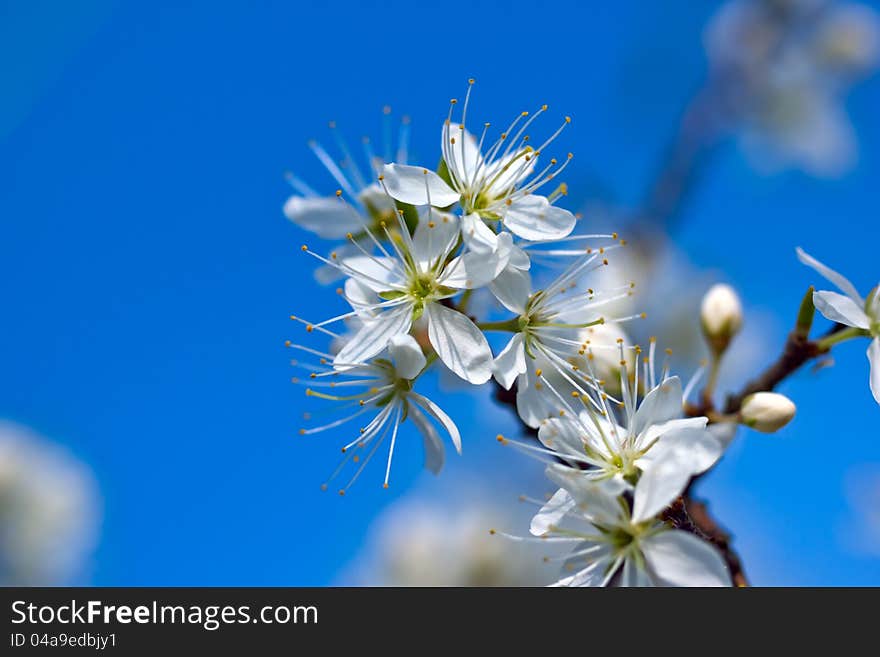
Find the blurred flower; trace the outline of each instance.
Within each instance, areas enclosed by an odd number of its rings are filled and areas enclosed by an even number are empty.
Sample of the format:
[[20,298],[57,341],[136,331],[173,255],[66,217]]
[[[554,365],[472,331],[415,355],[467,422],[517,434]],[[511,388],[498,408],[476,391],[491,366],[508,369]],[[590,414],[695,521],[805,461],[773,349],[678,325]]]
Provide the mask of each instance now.
[[86,468],[61,449],[22,427],[0,421],[0,584],[18,586],[63,585],[80,573],[96,539],[98,517],[96,485]]
[[360,585],[423,586],[542,586],[552,581],[553,572],[542,561],[548,546],[532,545],[520,550],[512,549],[510,544],[489,533],[491,528],[514,523],[513,516],[520,516],[527,508],[499,502],[498,488],[481,485],[456,486],[455,491],[423,498],[406,499],[394,505],[375,523],[371,538],[364,552],[347,570],[342,583]]
[[461,454],[461,437],[452,419],[436,404],[413,390],[413,382],[425,368],[427,362],[421,348],[412,336],[404,334],[391,337],[388,346],[389,359],[376,358],[366,363],[328,365],[332,357],[299,345],[289,346],[321,357],[321,366],[315,367],[308,380],[310,387],[305,392],[309,396],[342,403],[341,409],[356,408],[354,413],[321,426],[300,430],[300,435],[309,435],[336,428],[371,411],[376,412],[375,416],[359,430],[356,438],[342,448],[342,453],[348,453],[330,480],[350,461],[361,464],[340,494],[353,484],[390,433],[390,440],[384,485],[388,486],[391,464],[400,424],[410,417],[423,436],[425,455],[425,467],[437,474],[442,469],[445,458],[443,442],[438,432],[428,419],[425,413],[441,424],[449,435],[457,451]]
[[[690,533],[672,529],[662,521],[629,510],[629,505],[620,495],[623,491],[622,482],[615,480],[594,481],[582,476],[575,470],[558,465],[549,465],[546,475],[561,488],[533,519],[533,532],[544,541],[570,546],[571,551],[565,562],[562,578],[556,582],[555,586],[731,586],[731,580],[726,564],[714,546]],[[662,509],[672,503],[676,495],[669,490],[662,502]]]
[[843,107],[843,97],[854,81],[876,68],[880,41],[880,20],[876,12],[863,5],[825,0],[734,0],[724,5],[707,28],[705,40],[714,78],[725,110],[734,124],[740,124],[742,143],[756,167],[769,172],[789,166],[799,167],[814,175],[827,176],[840,175],[851,166],[857,150],[854,131]]
[[821,314],[830,320],[847,326],[859,333],[863,333],[872,337],[867,353],[870,367],[869,384],[875,399],[880,405],[880,284],[871,291],[867,300],[863,299],[850,281],[840,274],[826,266],[798,248],[797,255],[802,263],[812,268],[841,290],[844,294],[828,291],[816,291],[813,295],[814,304]]

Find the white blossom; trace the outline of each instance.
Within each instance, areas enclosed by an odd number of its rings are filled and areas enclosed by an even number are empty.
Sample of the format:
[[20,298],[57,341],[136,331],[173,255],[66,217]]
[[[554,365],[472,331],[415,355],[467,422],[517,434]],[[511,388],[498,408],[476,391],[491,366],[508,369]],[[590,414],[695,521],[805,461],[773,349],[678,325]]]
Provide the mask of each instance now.
[[536,163],[546,147],[553,141],[570,121],[569,116],[554,134],[537,147],[531,146],[527,131],[533,121],[547,109],[546,104],[530,116],[528,112],[522,112],[491,146],[486,141],[489,125],[485,124],[479,140],[465,129],[472,79],[469,84],[460,120],[454,122],[452,114],[458,101],[452,100],[448,117],[443,126],[441,144],[446,180],[440,175],[425,168],[395,163],[383,167],[383,179],[390,195],[398,201],[418,206],[430,204],[443,209],[458,203],[462,210],[461,233],[464,240],[473,251],[489,252],[497,248],[496,232],[484,222],[499,222],[518,237],[529,240],[545,240],[565,237],[573,230],[576,221],[573,214],[552,204],[564,191],[564,186],[548,197],[536,194],[537,190],[560,174],[571,159],[571,154],[560,164],[552,158],[547,166],[536,171]]
[[[571,551],[565,560],[562,577],[554,586],[731,586],[731,579],[727,566],[716,548],[693,534],[673,528],[653,515],[630,510],[622,482],[615,480],[595,481],[578,475],[576,471],[560,465],[549,465],[546,471],[548,477],[561,488],[532,520],[533,531],[544,542],[571,545]],[[671,492],[661,501],[664,509],[676,497]]]
[[0,421],[0,586],[32,586],[63,585],[81,573],[97,534],[98,510],[97,492],[92,475],[83,465],[60,448],[20,426]]
[[[624,347],[620,344],[622,400],[616,400],[601,389],[598,395],[572,394],[569,399],[580,401],[580,411],[559,394],[557,400],[558,416],[545,420],[539,428],[538,438],[551,454],[569,463],[578,476],[593,481],[614,480],[627,490],[634,489],[633,515],[639,521],[661,512],[670,500],[682,493],[692,477],[705,471],[716,462],[723,452],[723,445],[707,428],[707,417],[682,417],[685,394],[678,377],[669,376],[665,370],[657,382],[651,365],[645,367],[645,396],[639,401],[638,359],[631,380],[623,354]],[[653,342],[649,360],[654,358]]]
[[[393,199],[389,198],[377,181],[383,164],[393,161],[405,163],[408,157],[409,129],[409,117],[402,117],[396,148],[392,149],[391,139],[387,137],[380,153],[375,152],[369,139],[363,138],[365,168],[361,167],[333,121],[329,124],[341,157],[335,160],[317,140],[311,140],[308,145],[335,182],[339,191],[346,194],[352,203],[340,203],[336,195],[322,195],[296,175],[290,173],[286,176],[294,191],[284,205],[284,213],[292,222],[324,239],[341,240],[351,233],[361,243],[369,242],[364,233],[365,227],[370,227],[375,231],[383,221],[393,221],[396,208]],[[331,267],[320,267],[316,272],[316,279],[322,283],[330,283],[339,277],[338,271]],[[333,248],[340,257],[356,253],[357,249],[348,243]],[[385,107],[386,132],[390,132],[390,108]]]
[[380,447],[388,439],[388,452],[384,486],[388,485],[392,460],[400,426],[406,419],[410,419],[422,435],[425,454],[425,467],[436,475],[443,468],[445,452],[441,436],[429,417],[441,425],[452,441],[457,452],[461,454],[461,436],[454,422],[437,404],[413,390],[413,382],[425,368],[427,360],[416,340],[410,335],[402,334],[391,337],[388,346],[388,358],[376,358],[366,363],[347,364],[341,369],[332,365],[333,357],[300,345],[289,346],[321,358],[319,363],[306,379],[308,396],[340,403],[340,410],[357,410],[324,425],[300,429],[300,435],[310,435],[338,428],[359,417],[372,416],[358,430],[355,438],[341,448],[346,455],[330,481],[350,462],[359,464],[353,476],[340,493],[352,485]]
[[375,255],[362,248],[358,256],[326,259],[310,251],[315,257],[336,268],[348,278],[343,291],[353,311],[309,326],[310,330],[318,329],[336,336],[323,327],[354,315],[364,324],[335,357],[336,365],[361,363],[381,352],[394,336],[409,333],[415,320],[426,317],[429,341],[442,362],[458,376],[474,384],[485,383],[491,376],[492,354],[484,335],[467,316],[442,303],[463,290],[487,286],[507,265],[512,245],[510,235],[501,236],[498,250],[489,254],[465,252],[453,257],[459,243],[457,218],[453,215],[432,210],[429,206],[421,214],[418,225],[412,237],[401,215],[396,213],[396,229],[393,233],[387,225],[383,225],[389,247],[385,246],[367,230],[380,254]]
[[815,291],[813,295],[814,304],[821,314],[830,320],[862,331],[872,338],[867,351],[870,368],[870,387],[876,401],[880,405],[880,283],[870,292],[867,299],[862,298],[852,283],[846,278],[798,248],[797,253],[799,260],[816,271],[839,289],[843,294],[831,291]]

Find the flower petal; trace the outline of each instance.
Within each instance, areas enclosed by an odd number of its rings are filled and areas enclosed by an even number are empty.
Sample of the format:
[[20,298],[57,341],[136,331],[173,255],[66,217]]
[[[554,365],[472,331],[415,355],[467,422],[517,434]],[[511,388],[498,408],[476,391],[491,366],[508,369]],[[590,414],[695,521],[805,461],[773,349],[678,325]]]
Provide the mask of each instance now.
[[345,274],[356,279],[362,284],[376,292],[388,291],[405,284],[403,275],[395,259],[386,257],[359,255],[342,258],[340,264]]
[[539,536],[546,534],[552,526],[556,525],[575,505],[575,501],[568,492],[564,488],[560,488],[542,507],[532,519],[530,526],[530,532],[532,535]]
[[683,393],[680,379],[676,376],[667,379],[647,393],[639,406],[634,418],[632,430],[637,436],[652,426],[681,417],[683,405]]
[[572,213],[561,208],[551,205],[545,197],[536,195],[528,195],[513,202],[506,210],[502,218],[504,225],[514,234],[525,239],[534,241],[558,239],[565,237],[570,234],[575,225],[576,219]]
[[814,291],[813,296],[814,304],[821,314],[830,320],[850,326],[861,328],[869,328],[870,320],[862,308],[852,298],[830,291]]
[[492,376],[492,353],[484,335],[471,320],[461,313],[436,303],[429,303],[426,307],[429,340],[443,363],[458,376],[473,384],[483,384]]
[[652,518],[665,509],[684,491],[691,477],[692,473],[688,463],[682,460],[677,452],[668,452],[662,460],[658,459],[639,478],[634,495],[632,518],[634,522],[641,522]]
[[525,353],[522,341],[523,339],[521,333],[515,333],[503,350],[493,361],[493,375],[498,383],[508,391],[518,376],[526,371]]
[[[674,457],[691,476],[705,471],[714,465],[724,452],[722,444],[708,428],[697,426],[685,426],[664,433],[658,442],[643,456],[637,461],[640,468],[647,471],[657,463],[661,462],[670,457],[670,453],[674,453]],[[671,424],[682,421],[673,421],[666,424]]]
[[284,206],[284,213],[291,221],[325,239],[338,239],[343,238],[349,233],[356,233],[364,230],[364,221],[353,207],[334,197],[304,197],[293,195],[287,201]]
[[651,579],[646,571],[637,564],[635,559],[631,557],[625,560],[622,570],[622,574],[618,586],[623,587],[651,587],[655,584]]
[[577,456],[582,460],[585,456],[584,443],[579,423],[567,417],[561,418],[550,418],[539,427],[538,438],[545,447],[558,453],[561,457],[570,456]]
[[512,312],[519,314],[524,314],[531,292],[531,277],[527,271],[513,267],[509,264],[490,284],[490,290],[499,302],[506,308]]
[[383,168],[383,180],[388,193],[396,200],[418,206],[427,205],[432,205],[436,207],[447,207],[457,202],[460,195],[454,190],[434,172],[423,167],[394,164],[386,164]]
[[867,355],[870,365],[870,386],[874,397],[878,404],[880,404],[880,337],[872,340],[867,351]]
[[[557,587],[600,587],[606,585],[613,573],[608,571],[614,567],[614,555],[610,546],[599,544],[597,549],[589,554],[571,558],[566,561],[564,567],[564,572],[569,572],[575,568],[575,574],[564,577],[550,586]],[[577,545],[575,552],[583,551],[594,545],[586,541]]]
[[431,210],[424,208],[419,211],[419,224],[416,229],[413,239],[412,255],[422,270],[427,270],[441,258],[445,258],[454,247],[457,240],[459,225],[458,219],[455,215],[437,210]]
[[476,138],[460,124],[446,121],[443,125],[442,132],[442,146],[441,150],[448,169],[454,178],[463,186],[467,186],[473,180],[475,172],[483,160]]
[[726,587],[732,584],[728,569],[718,550],[710,544],[692,534],[679,530],[671,530],[659,533],[643,541],[642,546],[644,556],[657,584],[667,586]]
[[343,368],[347,365],[362,363],[381,352],[393,337],[409,331],[412,323],[412,308],[407,304],[382,313],[372,320],[367,321],[361,329],[347,342],[334,359],[334,365]]
[[441,285],[457,289],[474,289],[484,287],[492,282],[506,267],[510,251],[500,249],[493,253],[478,253],[468,251],[449,262],[445,267],[438,281]]
[[817,260],[798,247],[796,251],[798,259],[804,264],[812,268],[829,281],[836,286],[856,303],[860,307],[864,307],[864,301],[858,293],[856,289],[850,281],[846,278]]
[[422,435],[425,459],[424,466],[434,474],[439,474],[443,467],[445,460],[445,448],[438,432],[433,425],[421,411],[414,405],[409,405],[408,412],[410,417]]
[[394,364],[396,374],[400,377],[411,380],[416,378],[424,368],[427,362],[421,348],[415,338],[407,333],[396,335],[389,340],[388,350]]
[[429,399],[417,393],[411,392],[407,396],[420,406],[439,422],[441,423],[449,435],[458,453],[461,454],[462,450],[462,445],[460,432],[453,421],[439,406]]
[[496,251],[498,244],[498,237],[494,231],[487,225],[477,213],[470,213],[461,217],[461,235],[463,241],[471,251],[478,253],[490,253]]

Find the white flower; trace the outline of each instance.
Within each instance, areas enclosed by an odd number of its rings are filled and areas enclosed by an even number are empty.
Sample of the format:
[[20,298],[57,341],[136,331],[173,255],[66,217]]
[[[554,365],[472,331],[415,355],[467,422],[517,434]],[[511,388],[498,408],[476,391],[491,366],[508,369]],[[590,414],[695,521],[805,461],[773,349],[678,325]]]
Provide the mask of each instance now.
[[[649,390],[639,403],[639,379],[636,373],[630,380],[620,344],[622,401],[617,401],[600,388],[599,395],[573,394],[568,398],[581,400],[583,408],[579,412],[570,406],[569,402],[549,386],[545,388],[557,397],[558,416],[544,421],[538,430],[538,438],[551,454],[571,464],[578,476],[591,481],[614,480],[627,491],[635,487],[633,513],[638,521],[654,516],[683,491],[693,476],[705,471],[714,464],[723,452],[723,445],[707,428],[707,417],[682,418],[684,395],[679,377],[668,377],[665,371],[657,384],[652,367],[647,367],[645,386]],[[633,371],[638,373],[638,358]],[[654,357],[652,344],[650,359]]]
[[[490,288],[495,296],[509,310],[518,314],[509,321],[482,325],[514,332],[512,337],[493,363],[493,374],[498,383],[508,390],[517,381],[517,406],[520,417],[528,426],[537,427],[548,414],[548,398],[539,379],[543,372],[543,364],[569,387],[581,393],[592,387],[591,376],[578,365],[590,341],[580,333],[586,328],[600,326],[611,319],[600,314],[602,307],[632,293],[630,285],[600,293],[590,288],[577,290],[577,279],[585,273],[607,265],[604,248],[574,262],[544,289],[532,293],[530,273],[509,267],[492,282]],[[624,321],[632,318],[626,317],[614,321]]]
[[[546,167],[535,173],[535,164],[545,148],[553,141],[570,121],[568,117],[560,128],[537,148],[531,146],[526,131],[535,119],[546,110],[546,104],[530,117],[528,112],[521,113],[492,145],[486,145],[485,140],[489,124],[485,126],[479,141],[465,127],[472,79],[464,104],[460,122],[454,122],[451,116],[457,101],[452,101],[449,115],[442,129],[442,153],[448,182],[439,175],[424,168],[397,163],[384,166],[383,178],[389,194],[399,201],[418,206],[429,204],[443,208],[459,203],[462,209],[462,237],[472,250],[484,252],[494,250],[497,238],[493,230],[483,221],[499,221],[515,235],[528,240],[556,239],[569,235],[575,224],[575,217],[569,211],[555,207],[547,197],[534,194],[538,189],[556,177],[569,164],[571,153],[560,166],[553,158]],[[559,193],[550,196],[555,200]]]
[[355,315],[361,319],[363,326],[344,346],[334,361],[337,365],[362,363],[381,352],[393,336],[409,333],[414,321],[424,316],[427,320],[429,341],[443,363],[458,376],[474,384],[485,383],[491,376],[492,354],[485,336],[468,317],[442,303],[465,289],[487,286],[507,266],[512,245],[509,234],[501,237],[497,251],[489,254],[466,252],[452,257],[459,243],[457,217],[433,210],[429,207],[422,212],[415,234],[411,236],[401,216],[397,215],[397,231],[393,232],[383,225],[390,247],[386,248],[373,237],[380,255],[373,255],[362,249],[360,255],[343,259],[315,257],[337,268],[350,279],[345,286],[345,295],[354,311],[310,326],[326,331],[324,325]]
[[[374,153],[368,139],[363,139],[368,169],[362,170],[345,141],[339,134],[334,123],[329,124],[342,157],[338,162],[316,141],[309,141],[309,147],[331,175],[339,188],[351,200],[352,204],[343,202],[335,195],[321,195],[294,174],[288,174],[287,179],[295,191],[284,204],[284,213],[292,222],[324,239],[339,240],[351,234],[360,241],[365,242],[365,226],[377,230],[382,221],[394,222],[395,205],[376,181],[383,165],[389,161],[406,162],[408,156],[409,118],[404,116],[400,124],[398,146],[392,154],[389,142],[380,156]],[[329,267],[321,267],[315,274],[320,283],[329,283],[338,277],[338,271]],[[357,250],[349,244],[334,249],[340,256],[353,254]],[[386,122],[389,118],[390,108],[385,107]]]
[[755,430],[764,433],[774,433],[789,423],[793,418],[796,412],[796,408],[793,402],[782,394],[769,392],[757,392],[746,397],[741,405],[740,416],[742,423]]
[[[731,580],[727,566],[715,547],[691,533],[674,529],[652,515],[637,511],[631,512],[621,484],[612,480],[597,482],[577,475],[575,471],[556,464],[547,467],[547,476],[561,487],[551,500],[532,520],[533,531],[545,541],[572,545],[572,550],[566,559],[563,576],[555,586],[731,586]],[[664,499],[664,508],[675,499],[673,495]]]
[[804,264],[814,269],[844,293],[840,294],[832,291],[816,291],[813,295],[813,303],[823,316],[832,321],[861,330],[872,339],[867,351],[870,368],[870,386],[875,400],[880,404],[880,285],[874,288],[866,301],[861,297],[851,282],[842,275],[826,266],[798,248],[797,253],[799,260]]
[[392,337],[388,345],[388,359],[376,358],[367,363],[350,364],[343,370],[330,366],[332,357],[299,345],[289,346],[321,357],[321,365],[309,375],[307,396],[344,403],[341,408],[357,408],[355,412],[324,425],[299,430],[301,435],[309,435],[336,428],[358,417],[373,413],[371,420],[361,426],[356,437],[341,449],[347,455],[331,478],[331,480],[351,461],[360,465],[346,486],[340,490],[340,495],[353,484],[384,441],[389,440],[384,486],[388,486],[391,464],[400,425],[405,419],[411,419],[422,435],[425,453],[425,467],[436,474],[442,469],[445,458],[443,442],[435,426],[429,421],[428,416],[440,423],[451,438],[457,452],[461,454],[461,439],[459,431],[450,417],[433,401],[413,391],[413,382],[426,367],[426,358],[413,336],[403,334]]

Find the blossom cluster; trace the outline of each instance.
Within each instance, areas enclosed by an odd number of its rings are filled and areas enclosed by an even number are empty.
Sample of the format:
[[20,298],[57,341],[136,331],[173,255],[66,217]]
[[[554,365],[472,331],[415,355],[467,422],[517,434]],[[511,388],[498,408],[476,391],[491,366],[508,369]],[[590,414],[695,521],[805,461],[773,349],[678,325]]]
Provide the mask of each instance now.
[[[302,251],[318,260],[317,280],[335,283],[345,311],[324,320],[291,315],[310,334],[326,337],[326,348],[288,341],[304,374],[294,378],[310,397],[333,403],[334,419],[299,429],[302,435],[344,431],[341,462],[324,486],[347,470],[347,482],[337,490],[344,495],[380,449],[385,459],[383,486],[388,487],[395,447],[410,424],[422,435],[426,468],[438,474],[444,465],[447,438],[461,455],[463,438],[454,418],[419,390],[424,373],[436,367],[472,386],[493,386],[514,401],[520,419],[538,438],[497,439],[545,462],[545,475],[558,490],[542,503],[531,523],[531,536],[510,538],[571,545],[558,585],[731,585],[731,575],[722,553],[704,536],[678,527],[673,510],[692,481],[718,462],[738,423],[769,433],[782,427],[795,415],[793,403],[768,391],[748,397],[737,414],[709,416],[689,401],[701,371],[686,384],[657,361],[657,342],[653,338],[645,350],[627,340],[625,324],[644,315],[614,316],[619,301],[632,295],[635,282],[600,288],[596,272],[609,266],[614,250],[626,245],[616,234],[593,234],[580,230],[585,221],[558,205],[568,190],[558,179],[573,156],[553,157],[547,152],[571,121],[568,116],[543,140],[530,137],[548,106],[519,114],[499,132],[486,122],[474,133],[467,124],[473,79],[462,103],[453,99],[440,129],[440,159],[437,167],[408,163],[409,120],[403,121],[396,155],[375,156],[366,139],[368,168],[361,171],[343,139],[337,139],[343,159],[336,161],[316,142],[311,147],[339,185],[335,192],[322,197],[294,175],[289,176],[295,191],[284,207],[289,219],[320,237],[338,242],[326,256],[303,244]],[[706,296],[701,324],[713,354],[710,381],[729,341],[742,325],[741,308],[733,290],[720,285]],[[804,255],[800,256],[849,294],[816,293],[816,305],[826,316],[876,336],[876,292],[867,307],[843,279]],[[500,343],[489,337],[495,333],[508,334]]]

